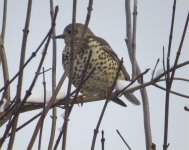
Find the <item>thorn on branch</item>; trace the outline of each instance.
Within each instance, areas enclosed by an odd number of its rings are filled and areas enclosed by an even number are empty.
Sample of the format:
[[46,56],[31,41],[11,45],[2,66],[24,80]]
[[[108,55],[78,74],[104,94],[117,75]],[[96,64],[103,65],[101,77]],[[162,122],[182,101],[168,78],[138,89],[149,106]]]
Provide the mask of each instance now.
[[47,69],[39,73],[39,75],[47,72],[51,70],[52,70],[52,68],[48,68],[50,69]]
[[154,150],[156,150],[156,145],[153,143],[152,142],[151,148]]
[[138,13],[139,12],[135,11],[131,14],[136,15],[138,15]]
[[189,112],[189,108],[186,106],[185,105],[184,110]]
[[29,30],[27,29],[23,29],[23,32],[28,34],[29,32]]
[[88,12],[89,11],[92,11],[94,9],[91,7],[87,7]]
[[170,144],[169,142],[167,145],[163,145],[163,149],[166,150],[167,150]]
[[130,43],[129,42],[129,40],[127,39],[125,39],[126,44]]
[[26,93],[28,96],[32,94],[33,93],[29,90],[26,90]]
[[53,119],[57,119],[57,116],[54,116],[50,115],[50,118]]
[[36,56],[36,52],[33,52],[32,55],[32,57],[35,57]]
[[94,134],[98,134],[99,131],[96,129],[94,129]]

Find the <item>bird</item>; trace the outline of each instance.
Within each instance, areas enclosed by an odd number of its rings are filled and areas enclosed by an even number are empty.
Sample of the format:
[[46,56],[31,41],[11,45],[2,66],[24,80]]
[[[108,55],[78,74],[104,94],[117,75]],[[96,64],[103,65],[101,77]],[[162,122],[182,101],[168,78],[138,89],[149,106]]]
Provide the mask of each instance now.
[[[82,42],[81,46],[78,51],[75,58],[73,63],[73,67],[72,84],[77,88],[81,84],[80,82],[83,75],[84,69],[86,76],[91,72],[91,74],[88,78],[81,86],[80,92],[85,96],[100,96],[107,93],[111,87],[115,79],[116,73],[118,72],[118,68],[120,63],[120,60],[109,44],[102,38],[97,36],[87,27],[86,33]],[[67,25],[64,30],[62,34],[55,37],[57,39],[64,39],[65,45],[62,55],[62,62],[64,70],[68,68],[70,64],[71,43],[72,35],[74,33],[74,38],[73,49],[76,50],[80,40],[82,32],[84,28],[84,24],[78,23],[74,23],[74,31],[72,31],[72,24]],[[130,77],[126,70],[124,66],[122,66],[117,79],[116,84],[121,83],[118,81],[130,81]],[[133,93],[126,93],[125,94],[123,90],[123,95],[132,103],[136,105],[140,105],[140,101],[135,97]],[[114,102],[122,106],[127,106],[124,102],[117,97],[112,100]],[[91,53],[90,61],[88,58],[90,54]],[[120,87],[117,84],[116,87]],[[88,59],[89,61],[87,65]],[[93,68],[93,73],[92,70]]]

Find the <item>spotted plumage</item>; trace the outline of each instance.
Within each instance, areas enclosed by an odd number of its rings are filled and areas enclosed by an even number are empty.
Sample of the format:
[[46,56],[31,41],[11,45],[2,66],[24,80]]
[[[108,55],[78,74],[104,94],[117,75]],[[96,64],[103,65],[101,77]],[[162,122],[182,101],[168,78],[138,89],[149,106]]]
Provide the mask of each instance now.
[[[109,89],[111,87],[116,75],[120,61],[115,53],[107,42],[101,38],[94,35],[92,31],[88,28],[81,46],[74,61],[73,70],[73,77],[72,81],[75,87],[78,87],[79,83],[80,83],[81,77],[86,66],[90,51],[91,51],[91,56],[90,61],[87,67],[87,72],[86,70],[85,76],[86,76],[90,73],[92,69],[94,69],[92,74],[90,76],[82,85],[81,89],[81,93],[86,96],[98,96],[106,93]],[[72,26],[70,23],[64,30],[64,31],[63,35],[57,36],[57,38],[64,38],[65,42],[65,47],[63,51],[62,58],[63,68],[66,69],[69,65],[70,61],[71,41]],[[74,34],[75,38],[74,43],[74,48],[75,50],[77,46],[84,26],[85,25],[77,23],[74,27]],[[118,80],[130,80],[130,79],[129,75],[124,67],[122,67],[120,72],[119,75]],[[126,94],[122,93],[126,96],[127,99],[133,103],[138,105],[140,103],[137,99],[132,93]],[[121,104],[121,106],[125,104],[118,99],[114,100],[114,101]]]

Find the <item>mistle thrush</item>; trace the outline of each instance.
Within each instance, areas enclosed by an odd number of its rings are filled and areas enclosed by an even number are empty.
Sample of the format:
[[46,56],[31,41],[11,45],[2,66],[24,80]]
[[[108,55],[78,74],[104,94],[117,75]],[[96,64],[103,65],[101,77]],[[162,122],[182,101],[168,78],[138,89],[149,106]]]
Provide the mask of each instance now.
[[[81,46],[74,61],[73,68],[73,76],[72,81],[74,86],[77,87],[79,86],[83,72],[85,69],[89,54],[91,50],[91,56],[86,73],[85,72],[86,76],[94,67],[94,70],[87,80],[82,84],[80,92],[85,96],[98,96],[106,93],[112,85],[116,75],[120,61],[115,53],[108,43],[103,39],[99,37],[95,36],[95,34],[88,28]],[[72,24],[69,24],[64,30],[63,34],[56,37],[57,38],[63,38],[65,42],[65,48],[64,48],[62,57],[63,67],[65,69],[69,66],[70,62],[71,41],[72,29]],[[74,27],[74,50],[75,50],[79,42],[84,26],[83,24],[77,23],[76,23]],[[129,74],[127,72],[124,66],[122,66],[119,76],[117,80],[130,80]],[[139,105],[140,103],[136,97],[131,93],[126,93],[125,95],[123,91],[123,94],[128,100],[134,104]],[[127,106],[118,98],[117,98],[113,100],[113,101],[123,106]]]

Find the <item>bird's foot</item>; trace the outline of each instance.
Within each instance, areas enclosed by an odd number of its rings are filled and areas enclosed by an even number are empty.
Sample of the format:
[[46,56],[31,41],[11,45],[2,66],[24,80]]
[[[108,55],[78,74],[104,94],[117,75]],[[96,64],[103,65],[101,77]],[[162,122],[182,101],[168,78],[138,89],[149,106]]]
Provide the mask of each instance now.
[[82,107],[83,106],[84,96],[85,95],[78,95],[77,98],[78,105]]

